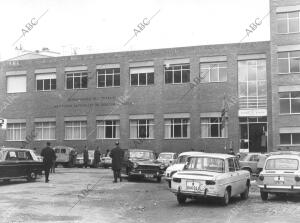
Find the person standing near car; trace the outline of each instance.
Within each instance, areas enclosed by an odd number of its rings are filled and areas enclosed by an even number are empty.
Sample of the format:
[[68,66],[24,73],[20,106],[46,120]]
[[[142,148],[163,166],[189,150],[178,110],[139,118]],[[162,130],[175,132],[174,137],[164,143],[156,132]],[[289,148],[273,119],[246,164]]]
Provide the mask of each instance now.
[[57,159],[56,158],[56,155],[54,151],[50,146],[51,145],[50,142],[47,142],[46,147],[42,150],[41,155],[43,157],[43,161],[45,174],[45,182],[48,183],[49,181],[49,174],[50,168],[51,168],[53,164],[53,160]]
[[87,147],[85,146],[83,154],[84,162],[84,167],[87,168],[88,164],[89,156]]
[[116,183],[118,177],[120,178],[120,182],[122,182],[121,173],[120,173],[122,165],[123,158],[124,156],[124,152],[119,146],[119,141],[115,142],[116,147],[110,151],[110,156],[112,159],[112,167],[114,179],[113,183]]
[[100,158],[101,154],[98,145],[94,152],[94,162],[95,168],[98,168],[100,160]]

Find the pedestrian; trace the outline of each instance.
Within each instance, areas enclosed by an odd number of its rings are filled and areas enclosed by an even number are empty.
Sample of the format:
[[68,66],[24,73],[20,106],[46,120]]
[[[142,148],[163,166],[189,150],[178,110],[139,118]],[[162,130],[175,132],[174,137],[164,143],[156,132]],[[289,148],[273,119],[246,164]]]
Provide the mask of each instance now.
[[49,141],[48,143],[47,141],[46,146],[43,150],[42,149],[41,156],[43,156],[43,160],[45,175],[45,182],[48,183],[49,181],[49,173],[51,166],[52,168],[53,160],[57,159],[56,158],[56,155],[54,151],[50,146],[51,145]]
[[120,182],[122,182],[121,173],[120,173],[121,171],[122,163],[124,155],[124,151],[119,147],[119,141],[115,142],[116,147],[110,151],[110,156],[112,159],[112,167],[114,179],[113,183],[116,183],[118,177],[120,178]]
[[89,156],[87,146],[85,146],[83,154],[84,162],[84,167],[87,168],[88,164]]
[[100,160],[100,158],[101,154],[98,146],[97,146],[94,152],[94,164],[95,168],[98,168]]
[[55,155],[55,159],[54,157],[50,171],[50,173],[55,173],[56,157]]

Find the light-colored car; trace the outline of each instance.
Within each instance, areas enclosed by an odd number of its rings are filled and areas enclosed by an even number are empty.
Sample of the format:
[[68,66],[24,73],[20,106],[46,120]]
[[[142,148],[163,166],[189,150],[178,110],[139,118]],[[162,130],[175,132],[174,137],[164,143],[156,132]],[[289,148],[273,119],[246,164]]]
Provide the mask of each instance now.
[[157,159],[157,161],[164,163],[166,167],[167,167],[173,164],[176,160],[178,156],[177,153],[169,152],[164,152],[160,153]]
[[111,167],[112,165],[112,160],[110,156],[109,157],[110,152],[107,156],[104,156],[100,158],[100,167],[107,168]]
[[273,153],[267,157],[265,162],[264,167],[258,178],[257,182],[259,187],[262,200],[268,200],[268,194],[286,194],[293,193],[300,194],[300,152],[291,152],[285,151],[287,152],[281,152]]
[[188,151],[190,152],[186,152],[180,153],[177,159],[172,165],[167,168],[165,172],[165,176],[164,178],[168,183],[170,189],[171,186],[171,182],[173,174],[174,174],[178,171],[183,170],[184,166],[187,161],[187,158],[194,155],[201,154],[204,152]]
[[[77,155],[76,160],[75,166],[79,167],[83,167],[84,166],[84,162],[83,153],[81,153]],[[88,150],[88,154],[89,158],[87,166],[92,167],[90,168],[94,167],[94,150]]]
[[242,170],[247,170],[251,173],[250,174],[256,175],[259,174],[260,170],[258,168],[258,163],[261,157],[263,157],[263,155],[259,153],[248,153],[248,154],[239,160],[240,165]]
[[56,166],[61,165],[65,167],[71,167],[75,165],[76,159],[76,154],[77,156],[75,149],[71,147],[63,146],[56,146],[53,148],[56,154]]
[[233,196],[240,195],[243,200],[248,198],[250,183],[250,172],[240,169],[238,157],[226,154],[208,153],[201,154],[189,157],[188,161],[183,170],[178,172],[173,175],[171,183],[171,190],[177,197],[178,204],[184,204],[187,198],[208,197],[213,197],[221,199],[223,205],[227,205]]

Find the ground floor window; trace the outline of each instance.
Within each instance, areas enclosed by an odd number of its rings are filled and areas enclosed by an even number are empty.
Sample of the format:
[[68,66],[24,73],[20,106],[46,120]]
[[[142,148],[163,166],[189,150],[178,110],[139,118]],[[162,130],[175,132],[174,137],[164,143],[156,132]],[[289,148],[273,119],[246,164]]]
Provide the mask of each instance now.
[[223,122],[222,124],[222,118],[220,117],[202,117],[200,118],[201,132],[201,138],[223,138],[227,137],[227,117],[224,124]]
[[86,139],[87,122],[85,121],[65,121],[65,139],[68,140],[81,140]]
[[116,139],[120,138],[120,121],[118,120],[98,120],[97,123],[97,139]]
[[141,119],[137,120],[130,120],[130,137],[131,139],[140,138],[154,138],[154,120],[150,119]]
[[7,126],[6,136],[6,140],[11,141],[25,141],[26,133],[26,123],[8,123]]
[[300,133],[280,133],[280,144],[283,145],[299,145],[300,143]]
[[165,119],[165,137],[166,139],[179,138],[189,138],[190,136],[190,120],[187,118],[171,118],[169,119]]
[[56,124],[55,122],[36,122],[35,125],[35,132],[36,136],[35,140],[55,140],[55,136]]

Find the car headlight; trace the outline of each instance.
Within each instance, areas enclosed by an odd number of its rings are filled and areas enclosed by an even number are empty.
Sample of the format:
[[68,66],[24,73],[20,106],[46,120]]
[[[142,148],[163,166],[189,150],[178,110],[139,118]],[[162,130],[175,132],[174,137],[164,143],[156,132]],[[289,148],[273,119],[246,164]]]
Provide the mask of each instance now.
[[139,167],[138,166],[138,163],[134,163],[133,166],[135,168]]

